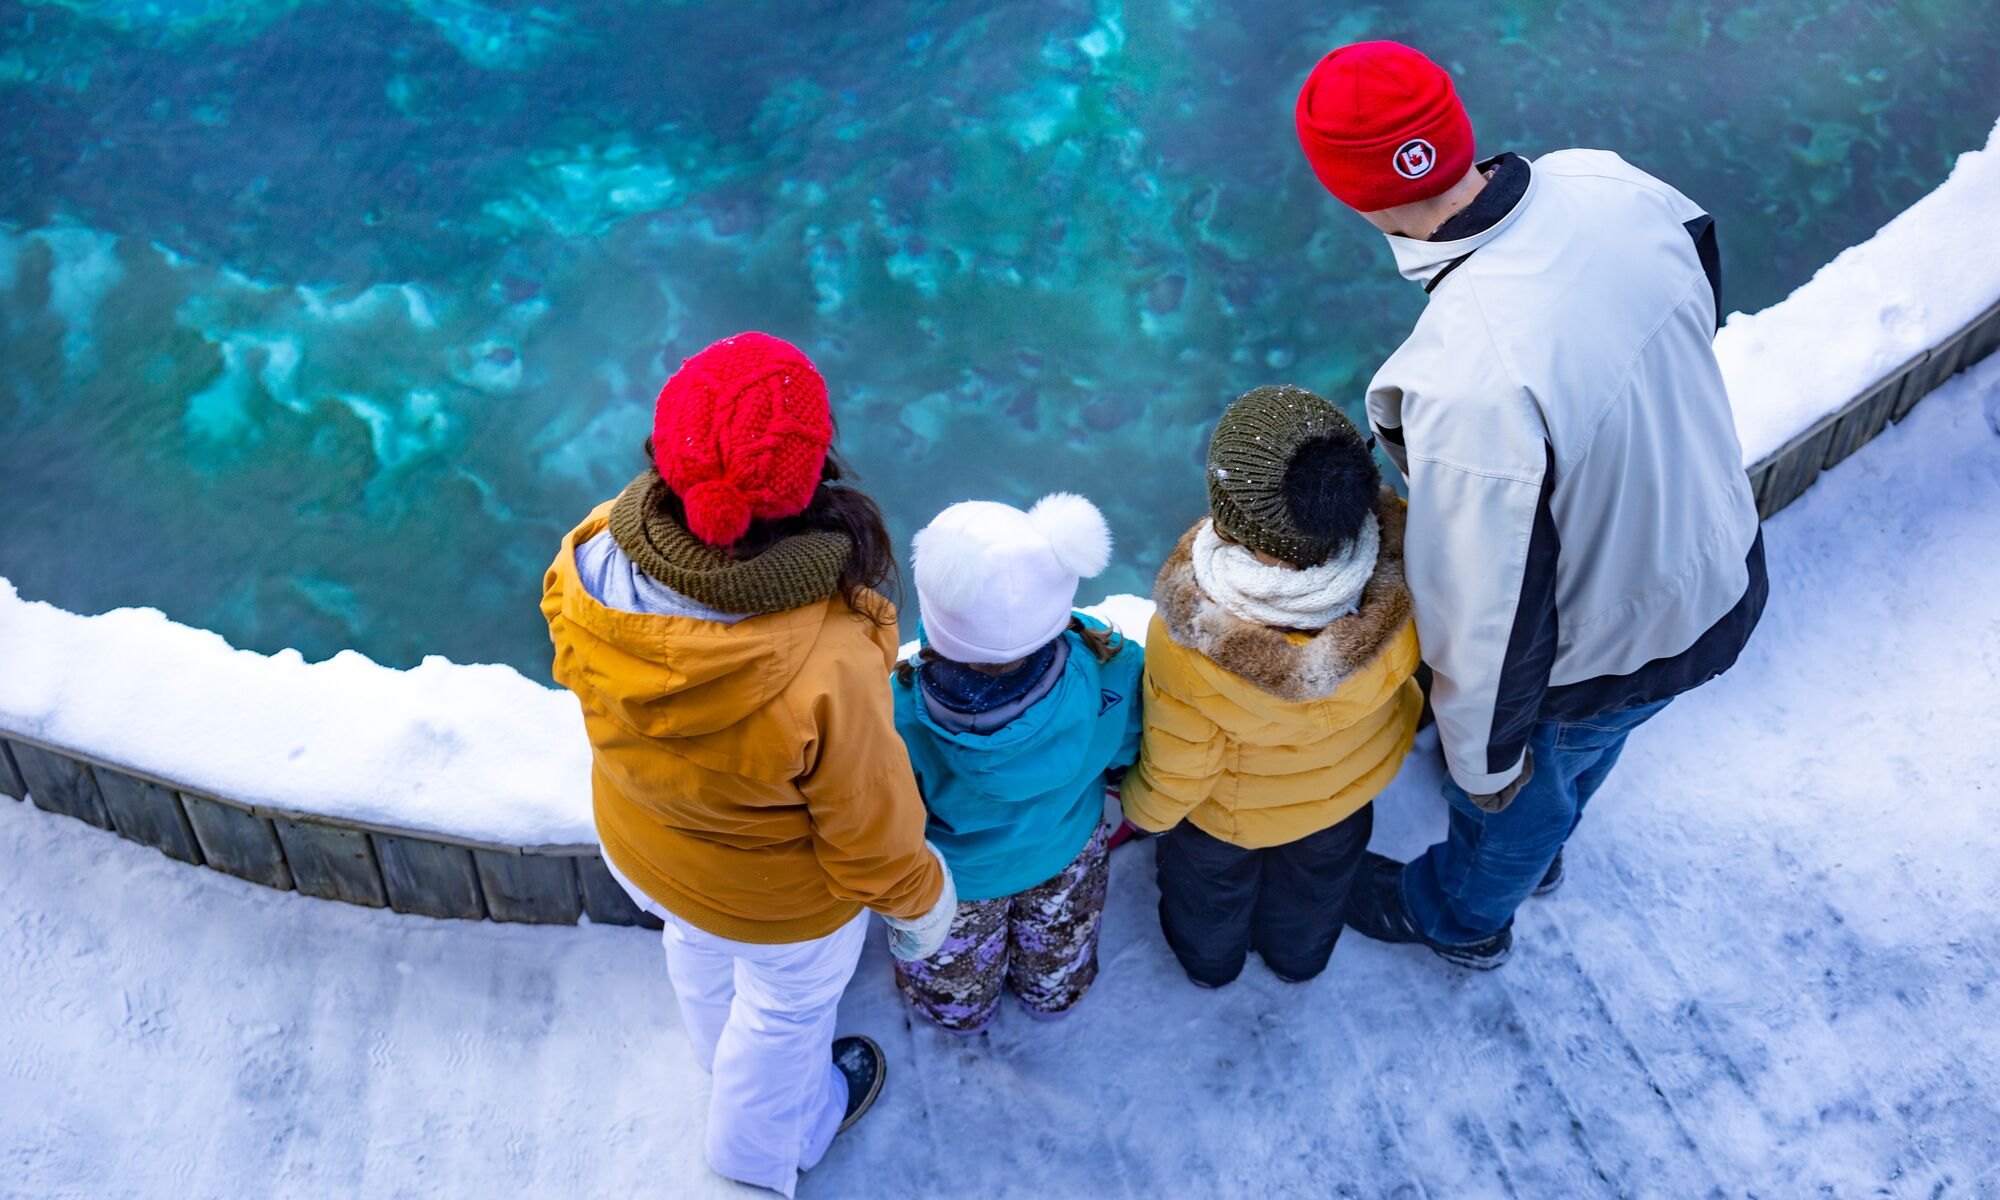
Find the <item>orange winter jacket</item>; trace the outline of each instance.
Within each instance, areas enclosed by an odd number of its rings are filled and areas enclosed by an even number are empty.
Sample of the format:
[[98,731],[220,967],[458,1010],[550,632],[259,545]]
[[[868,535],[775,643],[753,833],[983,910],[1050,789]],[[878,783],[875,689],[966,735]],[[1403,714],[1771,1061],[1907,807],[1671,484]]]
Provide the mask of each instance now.
[[918,918],[938,902],[942,872],[924,843],[925,814],[902,741],[894,728],[889,677],[896,654],[895,622],[875,623],[840,599],[730,624],[609,609],[591,597],[576,572],[575,547],[607,527],[608,503],[567,536],[545,578],[542,606],[555,648],[554,678],[581,702],[593,754],[594,817],[605,852],[622,875],[680,918],[719,937],[765,945],[803,941],[831,934],[867,907],[896,918]]

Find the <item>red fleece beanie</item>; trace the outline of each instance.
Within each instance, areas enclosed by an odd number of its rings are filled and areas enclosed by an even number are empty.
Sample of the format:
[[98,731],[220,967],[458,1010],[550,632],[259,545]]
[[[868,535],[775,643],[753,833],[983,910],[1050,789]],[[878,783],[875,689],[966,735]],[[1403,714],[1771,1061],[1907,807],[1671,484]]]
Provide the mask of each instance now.
[[1379,41],[1351,44],[1328,53],[1311,72],[1298,97],[1295,114],[1298,138],[1314,173],[1330,193],[1358,212],[1374,212],[1424,200],[1445,192],[1462,178],[1473,162],[1474,140],[1471,125],[1448,74],[1418,51],[1398,43]]
[[776,519],[797,515],[808,506],[820,481],[833,431],[826,384],[810,360],[792,344],[762,333],[748,332],[714,343],[687,360],[663,387],[657,399],[653,438],[654,464],[664,482],[684,503],[689,531],[709,545],[730,546],[743,537],[753,518]]

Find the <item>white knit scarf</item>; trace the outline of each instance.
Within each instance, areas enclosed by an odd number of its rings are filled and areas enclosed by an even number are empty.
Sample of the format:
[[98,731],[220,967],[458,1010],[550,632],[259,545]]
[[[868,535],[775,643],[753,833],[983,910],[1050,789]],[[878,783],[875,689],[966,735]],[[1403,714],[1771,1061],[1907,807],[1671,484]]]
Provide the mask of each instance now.
[[1379,522],[1374,514],[1367,515],[1357,536],[1346,548],[1315,568],[1295,568],[1262,564],[1247,547],[1225,541],[1215,532],[1212,520],[1204,520],[1196,532],[1190,556],[1197,581],[1202,590],[1231,614],[1246,621],[1282,629],[1317,630],[1357,610],[1362,591],[1373,574],[1379,549]]

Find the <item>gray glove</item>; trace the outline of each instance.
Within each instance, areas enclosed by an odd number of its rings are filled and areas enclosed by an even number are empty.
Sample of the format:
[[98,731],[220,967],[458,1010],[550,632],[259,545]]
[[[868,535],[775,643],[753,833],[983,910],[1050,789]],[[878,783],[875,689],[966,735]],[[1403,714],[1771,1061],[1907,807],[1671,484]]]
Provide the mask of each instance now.
[[1532,750],[1525,750],[1523,756],[1522,769],[1517,778],[1497,793],[1478,795],[1468,794],[1469,798],[1476,807],[1489,814],[1498,814],[1509,806],[1533,776]]
[[943,877],[943,884],[938,900],[923,916],[908,920],[884,916],[890,930],[889,944],[892,955],[909,962],[930,957],[942,947],[956,914],[957,896],[953,876],[942,856],[930,842],[926,841],[926,847],[937,860]]

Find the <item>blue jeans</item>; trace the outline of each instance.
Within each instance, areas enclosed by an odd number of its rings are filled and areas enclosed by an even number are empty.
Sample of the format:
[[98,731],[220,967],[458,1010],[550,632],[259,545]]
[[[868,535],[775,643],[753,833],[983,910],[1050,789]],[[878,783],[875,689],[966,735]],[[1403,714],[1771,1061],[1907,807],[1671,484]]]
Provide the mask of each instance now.
[[1442,789],[1450,806],[1449,837],[1406,866],[1401,878],[1402,899],[1414,922],[1429,937],[1442,943],[1461,944],[1482,940],[1510,924],[1517,906],[1530,895],[1578,824],[1583,809],[1616,764],[1629,733],[1669,704],[1667,700],[1583,721],[1538,723],[1531,732],[1533,776],[1507,808],[1498,814],[1481,811],[1449,777]]

